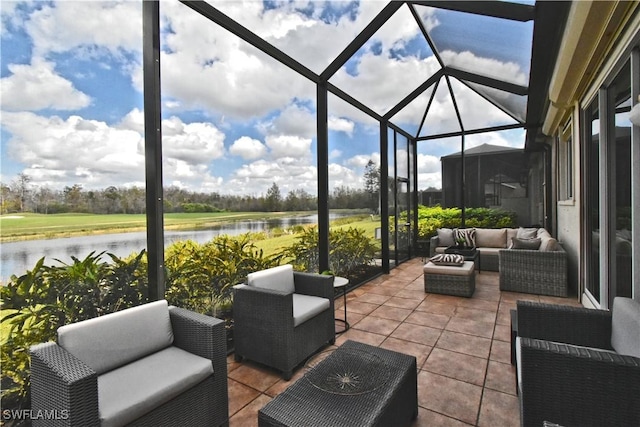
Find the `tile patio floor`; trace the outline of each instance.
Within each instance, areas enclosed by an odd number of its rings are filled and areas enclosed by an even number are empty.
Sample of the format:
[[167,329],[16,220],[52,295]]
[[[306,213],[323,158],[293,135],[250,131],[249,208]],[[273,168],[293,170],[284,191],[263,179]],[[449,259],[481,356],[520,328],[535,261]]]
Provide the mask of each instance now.
[[[476,290],[472,298],[467,298],[424,293],[421,258],[416,258],[347,294],[347,316],[352,329],[336,338],[336,347],[350,339],[413,355],[417,358],[419,415],[413,426],[520,426],[518,400],[515,390],[515,371],[510,362],[510,312],[518,299],[564,304],[579,305],[576,299],[541,296],[499,291],[498,272],[476,273]],[[229,403],[230,427],[256,427],[258,410],[299,378],[304,370],[298,368],[290,382],[283,381],[277,371],[248,361],[235,363],[232,355],[228,357]],[[344,318],[343,297],[335,300],[337,318]]]

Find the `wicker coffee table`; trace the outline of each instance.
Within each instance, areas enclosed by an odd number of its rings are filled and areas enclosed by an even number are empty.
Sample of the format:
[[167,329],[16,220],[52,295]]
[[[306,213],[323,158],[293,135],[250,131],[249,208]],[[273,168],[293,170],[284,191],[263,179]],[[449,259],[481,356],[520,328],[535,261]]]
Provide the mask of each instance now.
[[334,351],[321,353],[317,359],[309,362],[304,376],[262,408],[258,415],[259,426],[330,426],[334,427],[353,426],[409,426],[417,416],[418,409],[417,398],[417,370],[415,357],[350,340]]

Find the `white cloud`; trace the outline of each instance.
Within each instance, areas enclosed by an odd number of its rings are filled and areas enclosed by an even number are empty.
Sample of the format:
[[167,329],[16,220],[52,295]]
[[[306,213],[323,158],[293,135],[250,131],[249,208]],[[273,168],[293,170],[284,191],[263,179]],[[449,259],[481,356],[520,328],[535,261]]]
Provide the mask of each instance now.
[[377,152],[375,153],[358,155],[354,156],[346,161],[346,164],[355,168],[364,170],[369,161],[373,161],[373,163],[378,167],[380,163],[380,156]]
[[310,138],[315,137],[317,130],[317,126],[315,112],[305,107],[293,103],[287,106],[273,119],[259,123],[257,126],[262,133],[266,135],[293,135],[305,138]]
[[3,112],[1,120],[2,125],[12,136],[8,142],[9,156],[27,166],[24,172],[34,177],[34,184],[43,184],[58,188],[62,185],[71,185],[79,183],[87,187],[104,187],[112,183],[122,184],[131,182],[144,181],[144,155],[141,142],[141,135],[137,132],[129,130],[112,128],[103,122],[92,120],[86,120],[78,116],[72,116],[65,120],[55,116],[45,117],[26,112],[17,113]]
[[279,187],[281,194],[285,195],[290,191],[302,189],[312,194],[317,193],[317,170],[315,166],[299,162],[296,158],[286,157],[275,161],[259,160],[242,166],[234,173],[231,179],[225,182],[225,190],[230,193],[237,194],[251,194],[256,195],[265,194],[268,188],[275,182]]
[[224,155],[224,141],[225,135],[215,127],[208,123],[183,123],[181,119],[177,117],[173,117],[163,121],[162,133],[163,153],[167,157],[185,161],[190,164],[206,164],[212,160],[220,158]]
[[233,142],[233,143],[229,149],[230,154],[234,155],[239,156],[246,160],[251,160],[258,159],[263,157],[267,154],[267,150],[266,146],[259,141],[255,139],[246,136],[242,136],[242,137]]
[[25,26],[33,41],[34,56],[45,56],[52,52],[66,52],[73,51],[77,54],[91,56],[95,55],[97,51],[104,50],[112,55],[119,56],[123,51],[134,52],[142,52],[142,2],[126,1],[59,1],[52,5],[45,5],[31,14]]
[[469,51],[455,52],[446,50],[441,53],[444,63],[454,67],[476,72],[480,71],[483,75],[487,75],[498,79],[507,80],[510,82],[523,85],[527,84],[527,76],[516,62],[502,62],[496,59],[479,57]]
[[417,159],[417,166],[419,174],[424,173],[440,173],[441,169],[441,163],[439,158],[435,156],[423,154],[418,154]]
[[18,64],[8,64],[7,68],[13,74],[0,80],[0,97],[2,101],[2,109],[12,111],[35,111],[48,108],[59,110],[77,110],[88,106],[91,101],[90,97],[75,88],[72,82],[54,72],[55,65],[54,63],[38,59],[34,59],[30,65]]
[[353,170],[342,165],[334,163],[330,163],[328,167],[329,175],[329,188],[332,189],[338,187],[361,188],[363,187],[362,173],[357,173]]
[[311,154],[310,147],[311,149],[311,139],[294,136],[284,135],[279,135],[277,136],[268,136],[266,139],[266,144],[269,148],[271,152],[271,156],[274,158],[282,158],[291,157],[300,159],[301,158],[310,158]]
[[355,125],[353,121],[338,117],[331,116],[328,117],[328,121],[327,125],[330,130],[339,131],[343,132],[352,137]]
[[[7,141],[8,155],[17,162],[27,165],[23,172],[32,177],[33,185],[46,185],[56,188],[67,185],[80,184],[85,188],[103,188],[110,185],[144,185],[145,156],[143,136],[140,132],[141,111],[133,110],[116,126],[111,126],[101,121],[85,119],[79,116],[72,116],[67,119],[40,116],[29,112],[4,112],[0,118],[2,126],[13,136]],[[211,182],[219,182],[220,178],[211,176],[208,169],[211,161],[223,155],[224,134],[208,123],[184,123],[176,117],[163,121],[163,172],[165,181],[172,182],[177,179],[183,182],[189,182],[191,188],[195,190]]]

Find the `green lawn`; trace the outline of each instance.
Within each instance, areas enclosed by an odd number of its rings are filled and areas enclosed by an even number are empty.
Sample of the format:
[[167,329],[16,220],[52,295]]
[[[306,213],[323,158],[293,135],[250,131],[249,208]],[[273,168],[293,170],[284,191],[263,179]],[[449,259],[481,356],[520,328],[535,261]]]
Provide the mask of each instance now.
[[[146,216],[142,214],[117,214],[105,215],[83,214],[28,214],[0,215],[0,242],[7,242],[21,240],[56,238],[92,234],[101,234],[122,232],[141,231],[146,229]],[[315,212],[220,212],[216,213],[173,213],[165,214],[164,219],[165,229],[198,229],[238,220],[263,219],[314,214]],[[341,226],[357,226],[363,228],[373,237],[375,227],[379,226],[379,221],[372,221],[368,219]],[[274,242],[261,242],[268,246],[279,245],[282,240],[282,247],[289,245],[294,240],[293,236],[288,235],[268,240],[274,240]]]
[[[20,240],[66,237],[80,235],[103,233],[112,233],[144,230],[146,226],[146,216],[142,214],[117,214],[105,215],[83,214],[28,214],[0,215],[0,242],[6,242]],[[220,212],[218,213],[170,213],[164,215],[165,229],[197,229],[237,220],[275,218],[303,214],[310,214],[315,212],[277,212],[273,213],[255,212]]]

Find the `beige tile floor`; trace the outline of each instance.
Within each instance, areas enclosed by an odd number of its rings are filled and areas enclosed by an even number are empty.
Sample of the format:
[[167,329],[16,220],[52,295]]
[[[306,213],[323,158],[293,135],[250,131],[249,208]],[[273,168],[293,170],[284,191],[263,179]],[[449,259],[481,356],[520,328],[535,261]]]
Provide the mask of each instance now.
[[[421,258],[416,258],[347,294],[347,317],[352,329],[336,338],[336,347],[351,339],[413,355],[417,358],[419,415],[413,426],[520,426],[518,400],[515,389],[515,371],[510,362],[510,311],[519,299],[565,304],[579,305],[576,300],[499,291],[497,272],[476,273],[476,290],[472,298],[467,298],[424,293]],[[289,382],[283,381],[275,370],[247,361],[235,363],[232,354],[228,359],[229,401],[230,427],[256,427],[258,410],[299,378],[303,370],[299,368]],[[344,318],[343,297],[336,299],[336,318]]]

